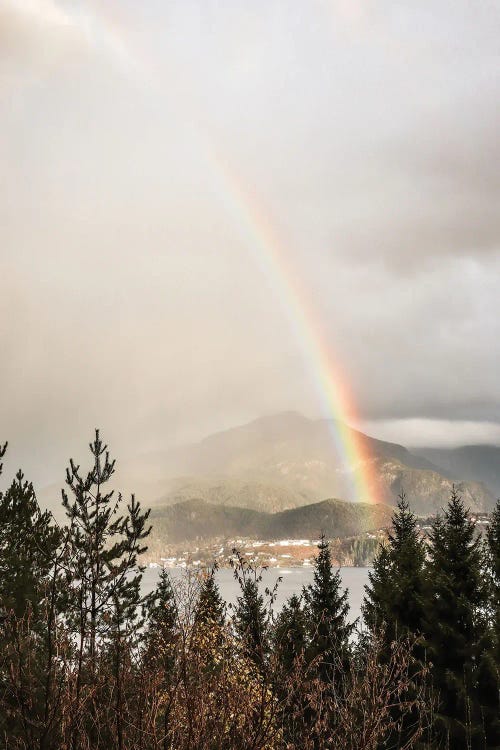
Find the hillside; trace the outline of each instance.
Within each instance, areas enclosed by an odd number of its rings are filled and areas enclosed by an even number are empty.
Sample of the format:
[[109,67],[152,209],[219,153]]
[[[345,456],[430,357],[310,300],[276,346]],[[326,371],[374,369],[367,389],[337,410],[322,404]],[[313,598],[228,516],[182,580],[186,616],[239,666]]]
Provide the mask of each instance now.
[[[134,472],[140,474],[147,470],[155,477],[164,475],[164,492],[154,500],[159,504],[169,504],[196,497],[212,502],[275,512],[317,502],[326,497],[339,497],[345,500],[363,501],[367,498],[357,497],[353,489],[352,466],[346,464],[345,457],[339,452],[334,435],[338,428],[333,422],[325,420],[311,420],[292,412],[264,418],[210,436],[198,443],[175,450],[143,457],[143,466],[138,462]],[[394,505],[403,487],[415,511],[422,514],[435,512],[446,503],[452,483],[465,477],[452,477],[446,470],[441,470],[425,456],[415,454],[401,445],[378,440],[356,431],[356,438],[365,445],[365,453],[374,470],[375,485],[369,489],[384,502]],[[489,509],[494,503],[493,495],[482,483],[468,481],[461,485],[467,503],[475,509]],[[129,475],[134,467],[128,466]]]
[[244,537],[259,539],[303,538],[317,539],[323,532],[328,538],[344,537],[383,527],[389,524],[392,512],[391,508],[383,505],[375,506],[360,503],[356,504],[331,499],[294,509],[273,514],[237,507],[210,504],[203,500],[195,499],[153,510],[151,517],[153,528],[153,539],[158,538],[169,544],[173,544],[186,541]]
[[500,497],[500,446],[486,445],[469,445],[451,449],[429,448],[420,448],[415,451],[420,456],[433,462],[441,471],[446,472],[451,476],[474,482],[483,482],[496,497]]
[[[211,503],[274,513],[318,502],[327,497],[338,497],[348,501],[366,501],[367,497],[358,497],[353,480],[353,468],[339,449],[336,437],[339,425],[327,420],[311,420],[291,411],[257,420],[210,436],[199,442],[170,450],[142,455],[125,462],[118,460],[114,486],[127,494],[133,491],[145,504],[159,507],[197,498]],[[459,458],[454,462],[444,460],[441,453],[415,453],[398,444],[372,438],[354,430],[357,441],[364,444],[365,463],[372,466],[358,466],[357,471],[363,472],[370,468],[375,481],[368,491],[383,502],[394,505],[402,488],[416,513],[426,515],[440,509],[447,501],[453,480],[458,482],[468,505],[475,510],[488,510],[494,505],[494,495],[482,482],[494,478],[493,461],[474,464],[473,469]],[[53,487],[39,493],[42,503],[60,515],[60,491]]]

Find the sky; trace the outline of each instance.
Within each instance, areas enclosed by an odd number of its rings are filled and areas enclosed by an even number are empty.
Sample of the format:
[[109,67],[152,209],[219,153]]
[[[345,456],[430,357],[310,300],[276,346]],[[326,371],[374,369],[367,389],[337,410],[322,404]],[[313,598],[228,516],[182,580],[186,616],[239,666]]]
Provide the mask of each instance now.
[[411,445],[448,445],[500,441],[500,223],[499,58],[500,6],[497,1],[439,0],[286,0],[99,0],[1,0],[0,5],[0,439],[8,439],[17,462],[41,483],[61,474],[69,456],[81,454],[97,425],[118,454],[127,456],[184,442],[263,415],[291,409],[312,417],[330,417],[319,389],[309,342],[320,336],[334,365],[331,376],[348,385],[355,407],[348,419],[375,436]]

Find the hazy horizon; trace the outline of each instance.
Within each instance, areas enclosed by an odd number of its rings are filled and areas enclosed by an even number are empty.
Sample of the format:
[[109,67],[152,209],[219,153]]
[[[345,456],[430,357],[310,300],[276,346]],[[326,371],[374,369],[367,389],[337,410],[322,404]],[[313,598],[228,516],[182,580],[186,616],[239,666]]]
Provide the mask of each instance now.
[[[500,443],[500,320],[498,302],[500,270],[498,4],[386,2],[332,0],[244,2],[129,0],[6,0],[0,9],[0,185],[0,340],[2,354],[0,439],[11,442],[6,467],[15,464],[42,483],[63,474],[68,457],[83,458],[94,427],[99,426],[115,455],[125,457],[188,442],[264,415],[293,410],[315,419],[328,417],[310,341],[320,335],[339,381],[350,384],[356,426],[373,436],[410,446]],[[278,246],[280,263],[269,261]]]

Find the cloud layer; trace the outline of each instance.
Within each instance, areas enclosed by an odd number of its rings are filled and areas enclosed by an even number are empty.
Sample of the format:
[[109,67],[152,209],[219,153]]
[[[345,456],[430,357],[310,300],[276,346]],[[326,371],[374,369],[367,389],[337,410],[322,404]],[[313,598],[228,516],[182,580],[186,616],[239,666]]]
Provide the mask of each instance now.
[[[426,423],[438,442],[490,439],[500,421],[498,281],[500,269],[499,173],[498,6],[492,2],[393,3],[295,2],[182,2],[106,3],[7,0],[0,11],[0,190],[0,305],[2,434],[36,477],[51,479],[58,464],[84,444],[93,425],[100,424],[123,455],[177,442],[262,414],[289,408],[320,416],[322,409],[304,347],[279,299],[279,281],[256,261],[256,230],[249,228],[243,199],[234,193],[235,180],[245,195],[254,195],[283,248],[283,266],[300,278],[303,298],[352,387],[362,419],[405,442],[425,442]],[[229,183],[216,165],[214,153],[235,178]]]

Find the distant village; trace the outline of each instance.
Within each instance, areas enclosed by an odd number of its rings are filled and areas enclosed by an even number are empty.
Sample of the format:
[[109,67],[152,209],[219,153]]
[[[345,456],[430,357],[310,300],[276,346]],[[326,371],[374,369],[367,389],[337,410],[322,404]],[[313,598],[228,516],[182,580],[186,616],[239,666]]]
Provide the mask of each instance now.
[[[303,567],[312,566],[319,539],[297,539],[259,540],[243,537],[229,539],[220,538],[173,545],[154,543],[143,557],[143,563],[152,568],[167,568],[206,567],[216,562],[219,567],[230,567],[235,549],[250,562],[259,566],[276,568]],[[330,539],[333,563],[342,567],[365,567],[371,565],[379,545],[386,537],[386,528],[382,528],[351,537]],[[476,522],[478,531],[483,534],[489,523],[489,514],[485,513],[471,514],[471,519]],[[418,527],[422,538],[428,537],[432,527],[433,516],[418,519]]]

